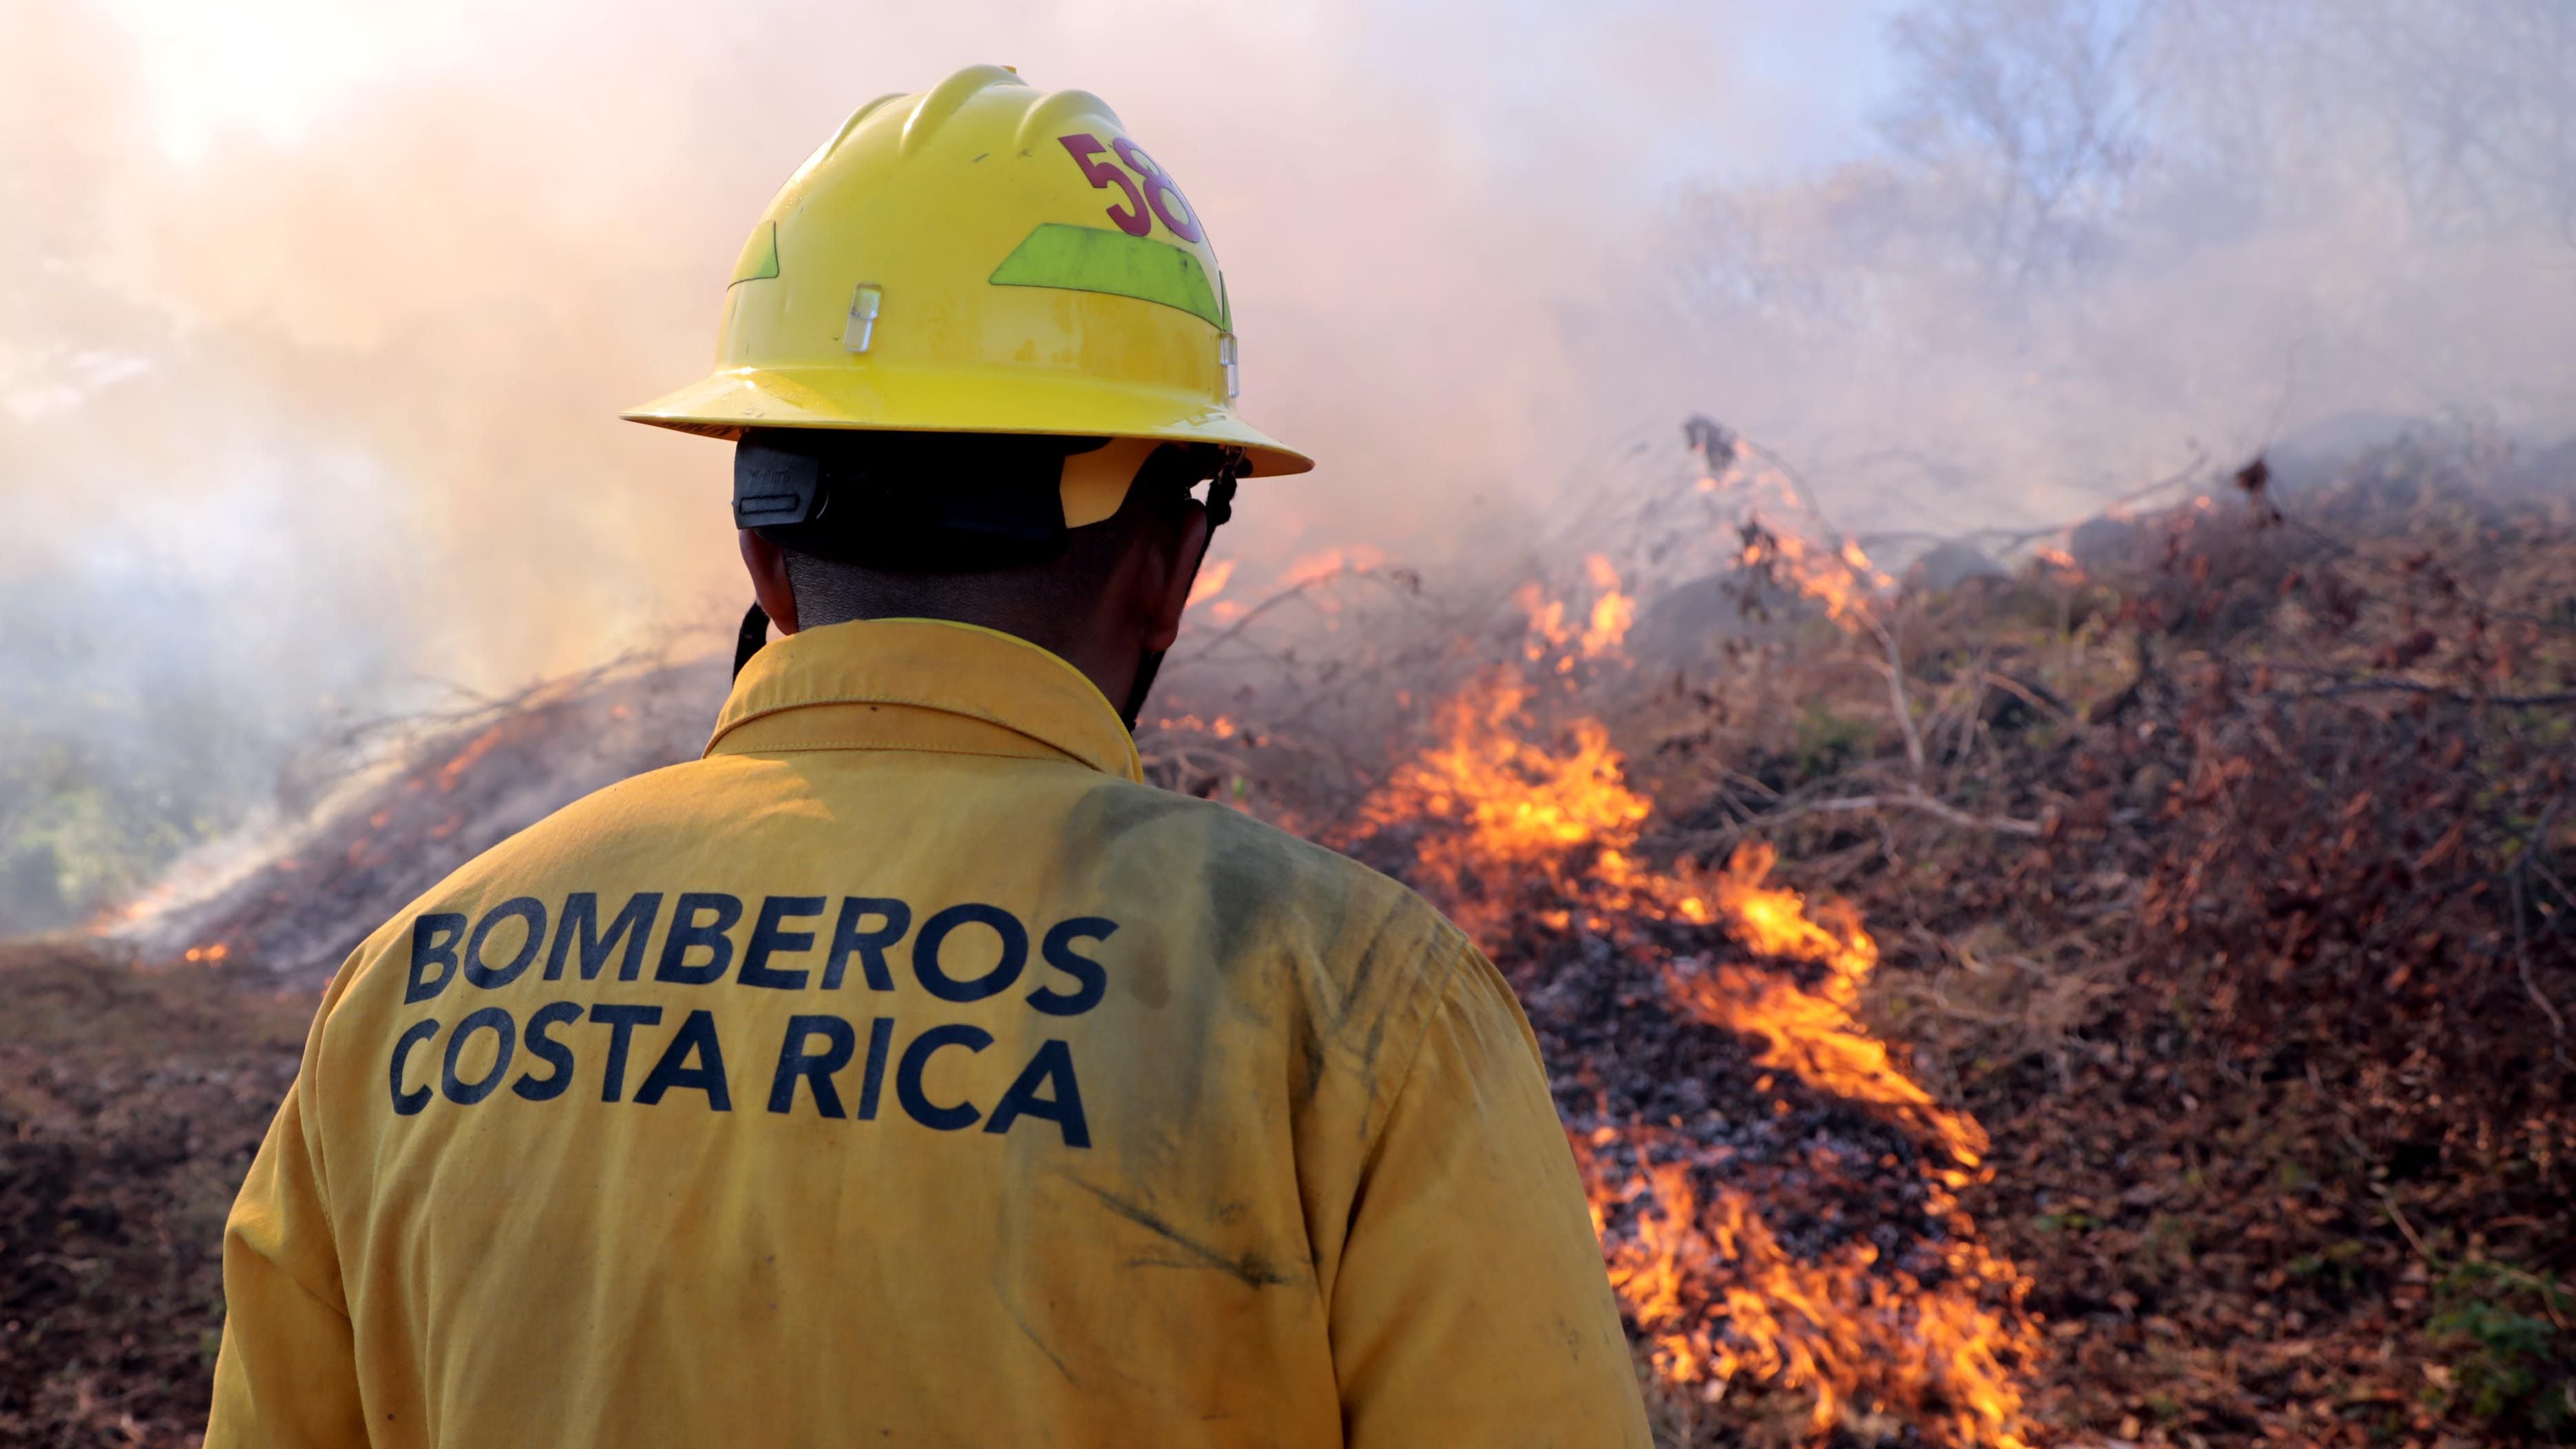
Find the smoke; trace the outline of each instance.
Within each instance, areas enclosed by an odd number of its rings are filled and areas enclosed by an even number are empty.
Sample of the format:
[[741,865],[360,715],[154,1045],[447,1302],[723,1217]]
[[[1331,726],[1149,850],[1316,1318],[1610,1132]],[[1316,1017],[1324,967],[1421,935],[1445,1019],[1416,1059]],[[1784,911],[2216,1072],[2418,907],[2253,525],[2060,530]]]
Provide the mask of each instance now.
[[[1323,475],[1246,512],[1270,546],[1427,532],[1459,479],[1509,489],[1583,433],[1557,319],[1610,287],[1601,240],[1631,228],[1642,188],[1621,138],[1757,115],[1757,92],[1724,85],[1726,33],[1665,6],[1631,6],[1596,33],[1538,86],[1444,38],[1457,16],[1322,7],[1221,13],[1148,3],[817,16],[811,7],[564,4],[430,18],[398,11],[374,33],[322,8],[185,30],[170,15],[132,32],[104,12],[58,7],[19,18],[16,102],[5,144],[19,199],[12,277],[50,270],[51,314],[12,319],[13,399],[55,396],[48,426],[91,434],[92,470],[117,474],[126,529],[152,534],[170,498],[213,494],[219,481],[114,455],[183,430],[149,382],[56,376],[63,355],[100,356],[168,375],[166,344],[97,323],[61,292],[84,287],[220,357],[204,407],[291,438],[343,437],[388,474],[385,527],[406,536],[372,571],[392,574],[422,667],[483,682],[565,664],[732,589],[721,450],[616,423],[613,412],[703,369],[724,268],[768,192],[857,102],[995,52],[1044,85],[1082,85],[1110,95],[1212,218],[1242,315],[1248,409],[1326,459]],[[247,25],[280,48],[230,126],[187,115],[188,48]],[[333,534],[334,549],[386,549],[386,539]],[[12,492],[61,489],[19,466]],[[1689,78],[1742,102],[1710,105]],[[1530,33],[1498,13],[1491,34]]]
[[2176,471],[2208,473],[2278,443],[2348,447],[2405,426],[2474,429],[2545,444],[2576,422],[2576,11],[2547,0],[2275,0],[2253,7],[2194,0],[1952,0],[1900,13],[1889,30],[1900,79],[1881,111],[1879,150],[1782,185],[1685,187],[1670,206],[1651,282],[1594,325],[1619,353],[1649,338],[1664,407],[1704,407],[1800,461],[1830,507],[1868,528],[1954,533],[1968,526],[2058,523]]
[[[984,59],[1107,96],[1208,217],[1237,309],[1249,416],[1322,460],[1318,474],[1252,490],[1223,545],[1242,596],[1324,549],[1366,543],[1433,566],[1513,536],[1689,410],[1709,410],[1803,460],[1834,507],[1917,522],[2066,514],[2182,458],[2356,406],[2421,416],[2459,407],[2529,425],[2570,397],[2565,185],[2569,40],[2548,0],[2281,0],[2259,24],[2220,4],[1959,0],[1898,18],[1872,0],[1813,7],[1608,4],[1197,6],[1150,0],[823,9],[782,1],[344,6],[285,0],[196,11],[129,0],[0,0],[0,485],[13,525],[1,538],[0,876],[1,927],[59,918],[250,806],[306,741],[342,721],[506,685],[726,619],[742,597],[725,511],[726,450],[613,416],[706,366],[723,273],[770,190],[858,103]],[[2438,71],[2487,88],[2466,98],[2423,88]]]

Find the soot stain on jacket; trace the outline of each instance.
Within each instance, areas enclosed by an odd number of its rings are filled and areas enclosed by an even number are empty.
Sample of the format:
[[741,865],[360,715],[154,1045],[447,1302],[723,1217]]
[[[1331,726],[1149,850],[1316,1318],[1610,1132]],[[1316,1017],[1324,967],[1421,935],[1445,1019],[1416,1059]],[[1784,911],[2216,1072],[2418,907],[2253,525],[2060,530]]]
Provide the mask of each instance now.
[[[1373,1068],[1388,1013],[1398,998],[1436,974],[1431,963],[1447,954],[1454,930],[1401,885],[1322,847],[1211,803],[1117,781],[1089,792],[1067,817],[1065,849],[1101,863],[1103,891],[1168,898],[1176,911],[1196,910],[1214,964],[1228,971],[1290,972],[1309,1016],[1363,1073]],[[1157,864],[1177,855],[1198,862],[1201,893],[1189,900],[1182,882],[1155,878]],[[1297,1096],[1310,1099],[1326,1065],[1322,1046],[1300,1042],[1306,1078]],[[1255,991],[1238,990],[1232,1003],[1266,1025]],[[1177,852],[1153,837],[1167,831],[1187,832],[1186,848]],[[1149,993],[1168,983],[1157,974],[1150,984],[1136,983],[1139,999],[1158,1006]],[[1394,957],[1417,957],[1422,970],[1409,976]],[[1330,962],[1346,960],[1346,979],[1336,979]]]
[[1186,1260],[1129,1258],[1130,1266],[1193,1267],[1223,1271],[1254,1290],[1292,1284],[1297,1280],[1278,1271],[1264,1254],[1248,1249],[1237,1253],[1218,1248],[1181,1231],[1151,1211],[1069,1173],[1066,1178],[1101,1202],[1111,1213],[1154,1233],[1183,1251]]

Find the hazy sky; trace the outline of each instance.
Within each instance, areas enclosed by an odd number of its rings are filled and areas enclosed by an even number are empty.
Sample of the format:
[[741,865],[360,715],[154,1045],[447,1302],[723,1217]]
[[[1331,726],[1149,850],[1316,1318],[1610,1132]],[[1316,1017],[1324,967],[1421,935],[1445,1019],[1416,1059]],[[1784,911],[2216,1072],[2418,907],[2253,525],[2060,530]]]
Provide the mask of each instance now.
[[[1232,5],[1159,0],[842,0],[0,0],[0,767],[0,868],[78,822],[84,780],[114,781],[141,832],[189,838],[229,821],[346,722],[507,687],[675,636],[713,649],[744,603],[723,447],[615,417],[706,369],[725,279],[751,222],[789,172],[858,105],[982,61],[1016,65],[1033,85],[1098,91],[1187,190],[1223,260],[1242,350],[1245,415],[1320,460],[1314,475],[1249,487],[1217,548],[1239,600],[1332,550],[1365,544],[1452,582],[1480,563],[1522,578],[1545,526],[1623,528],[1640,553],[1731,536],[1667,506],[1691,480],[1676,424],[1705,410],[1793,459],[1846,527],[1938,533],[2067,523],[2152,478],[2219,472],[2304,423],[2351,414],[2501,427],[2545,444],[2576,424],[2576,16],[2559,0],[1907,0],[1955,39],[1908,57],[1890,44],[1893,0],[1330,0]],[[1956,106],[1891,149],[1873,123],[1905,93]],[[2137,122],[2136,173],[2058,155]],[[2084,18],[2098,31],[2152,16],[2107,84]]]
[[[0,0],[0,183],[22,212],[0,222],[0,261],[65,282],[0,321],[0,402],[27,427],[5,486],[48,538],[67,469],[115,500],[122,546],[177,554],[227,536],[245,580],[200,556],[175,566],[241,601],[290,579],[323,594],[357,592],[433,673],[483,680],[572,663],[738,593],[723,519],[722,449],[614,421],[613,412],[703,370],[726,268],[769,192],[858,103],[984,59],[1017,65],[1035,85],[1098,90],[1187,185],[1224,257],[1243,336],[1246,413],[1320,458],[1317,475],[1247,506],[1229,548],[1267,566],[1346,541],[1436,536],[1462,494],[1525,498],[1633,420],[1598,418],[1598,377],[1566,350],[1562,317],[1624,287],[1661,205],[1685,179],[1783,177],[1864,149],[1882,58],[1883,4],[1352,4],[1213,6],[1147,0],[821,7],[770,0],[713,7],[670,0],[444,0],[435,4]],[[213,433],[228,443],[177,463],[169,448]],[[392,562],[436,559],[443,588]]]
[[[1879,35],[1891,0],[1677,6],[1626,1],[1580,6],[1525,0],[1479,6],[1393,0],[1383,5],[1267,5],[1263,24],[1346,53],[1351,63],[1461,109],[1503,149],[1561,126],[1567,109],[1634,124],[1633,151],[1613,163],[1650,187],[1718,171],[1816,165],[1864,147],[1867,113],[1886,75]],[[275,146],[309,144],[372,91],[428,77],[487,69],[488,51],[528,28],[558,38],[588,22],[577,7],[473,0],[352,5],[338,0],[240,0],[217,7],[180,0],[96,0],[132,51],[153,138],[172,159],[199,160],[224,139],[246,135]],[[989,54],[1035,69],[1065,48],[1064,31],[1155,32],[1204,24],[1185,6],[964,3],[933,41],[960,63]],[[898,83],[881,67],[845,64],[856,90]],[[777,40],[796,43],[793,16],[772,28]]]
[[[2358,56],[2335,67],[2265,54],[2253,102],[2311,122],[2315,145],[2212,175],[2170,173],[2081,269],[2030,290],[1995,289],[1953,247],[1991,176],[1905,170],[1871,126],[1904,78],[1887,43],[1890,0],[1203,4],[1166,0],[811,5],[810,0],[476,0],[354,5],[341,0],[0,0],[0,490],[19,525],[0,538],[0,577],[122,636],[216,634],[191,660],[251,646],[312,689],[341,660],[494,686],[738,608],[723,448],[614,418],[705,369],[725,273],[766,197],[857,104],[981,60],[1015,64],[1034,85],[1097,90],[1187,188],[1223,258],[1242,340],[1245,414],[1320,460],[1315,475],[1250,492],[1222,547],[1247,591],[1318,550],[1365,541],[1427,563],[1469,530],[1582,498],[1604,462],[1705,408],[1798,456],[1831,502],[1880,528],[2059,521],[2186,456],[2250,450],[2280,424],[2342,408],[2539,410],[2564,397],[2567,248],[2554,234],[2458,238],[2408,213],[2368,107],[2415,103],[2379,57],[2414,52],[2323,0],[2279,7]],[[2237,6],[2169,7],[2187,81],[2248,55]],[[2515,60],[2473,25],[2442,32],[2437,81]],[[2029,18],[2051,6],[1960,3],[1954,13]],[[2247,99],[2204,87],[2225,116]]]

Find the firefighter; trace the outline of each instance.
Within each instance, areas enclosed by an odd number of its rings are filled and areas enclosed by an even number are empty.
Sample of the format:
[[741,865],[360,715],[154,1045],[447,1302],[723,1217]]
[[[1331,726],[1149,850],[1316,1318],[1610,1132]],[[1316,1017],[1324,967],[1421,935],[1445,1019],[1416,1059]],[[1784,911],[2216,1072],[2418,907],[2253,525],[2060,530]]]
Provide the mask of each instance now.
[[1646,1445],[1632,1363],[1533,1036],[1503,980],[1456,928],[1391,880],[1223,807],[1145,787],[1130,730],[1236,482],[1311,465],[1239,419],[1230,300],[1200,216],[1101,100],[981,66],[863,107],[790,178],[744,246],[727,292],[714,373],[627,416],[735,442],[734,520],[759,606],[705,757],[595,793],[473,860],[369,936],[333,978],[286,1099],[231,1212],[209,1448],[380,1445]]

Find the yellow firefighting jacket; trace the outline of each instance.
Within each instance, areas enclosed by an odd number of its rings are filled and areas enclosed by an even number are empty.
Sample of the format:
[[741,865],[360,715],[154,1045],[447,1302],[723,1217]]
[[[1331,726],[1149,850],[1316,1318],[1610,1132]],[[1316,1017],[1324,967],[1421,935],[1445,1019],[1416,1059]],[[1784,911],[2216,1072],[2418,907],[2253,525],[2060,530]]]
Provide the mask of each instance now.
[[1053,655],[998,633],[927,621],[879,621],[813,629],[764,648],[739,678],[705,757],[594,794],[474,860],[373,935],[338,972],[311,1031],[300,1071],[231,1213],[209,1449],[347,1446],[1080,1445],[1646,1445],[1632,1365],[1533,1037],[1504,982],[1452,924],[1386,878],[1220,806],[1144,787],[1129,735],[1091,682]]

